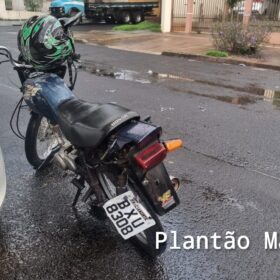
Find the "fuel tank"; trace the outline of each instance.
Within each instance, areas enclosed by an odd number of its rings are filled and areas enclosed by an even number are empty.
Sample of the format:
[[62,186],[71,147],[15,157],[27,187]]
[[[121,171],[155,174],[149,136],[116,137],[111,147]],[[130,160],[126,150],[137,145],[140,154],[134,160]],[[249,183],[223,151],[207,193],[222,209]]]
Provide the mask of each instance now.
[[55,74],[51,73],[34,73],[24,82],[22,92],[23,90],[23,96],[26,103],[33,111],[48,118],[53,122],[56,122],[56,119],[59,105],[63,102],[70,99],[75,98],[75,96],[71,90],[68,87],[62,78]]

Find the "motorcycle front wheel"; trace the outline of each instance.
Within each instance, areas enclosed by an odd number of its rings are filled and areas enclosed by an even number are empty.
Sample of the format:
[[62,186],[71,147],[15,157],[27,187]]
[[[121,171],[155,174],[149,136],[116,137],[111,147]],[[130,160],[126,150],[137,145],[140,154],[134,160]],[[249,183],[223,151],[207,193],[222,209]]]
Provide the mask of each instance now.
[[56,138],[53,132],[52,127],[48,119],[40,115],[35,113],[31,113],[31,117],[29,121],[26,133],[25,142],[25,149],[26,157],[28,161],[35,169],[39,168],[44,161],[50,153],[53,147],[58,143]]
[[[156,224],[142,232],[133,237],[129,239],[136,247],[150,256],[155,257],[161,255],[165,251],[167,244],[166,242],[158,244],[160,248],[156,249],[156,232],[165,232],[158,217],[141,191],[136,182],[129,178],[127,184],[127,190],[132,191],[134,194],[138,202],[142,204],[150,214],[153,219],[155,220]],[[98,176],[100,184],[104,192],[108,199],[111,199],[117,196],[116,191],[116,185],[111,181],[112,176],[106,172],[99,172]]]

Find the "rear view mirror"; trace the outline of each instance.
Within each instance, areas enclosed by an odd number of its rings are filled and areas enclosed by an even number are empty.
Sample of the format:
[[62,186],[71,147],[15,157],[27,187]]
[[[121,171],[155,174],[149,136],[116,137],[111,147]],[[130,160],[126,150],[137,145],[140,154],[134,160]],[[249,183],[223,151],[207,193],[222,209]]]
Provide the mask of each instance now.
[[75,16],[68,18],[67,17],[59,18],[59,20],[63,27],[67,29],[68,28],[74,25],[79,22],[79,21],[82,16],[82,12],[80,12],[75,15]]

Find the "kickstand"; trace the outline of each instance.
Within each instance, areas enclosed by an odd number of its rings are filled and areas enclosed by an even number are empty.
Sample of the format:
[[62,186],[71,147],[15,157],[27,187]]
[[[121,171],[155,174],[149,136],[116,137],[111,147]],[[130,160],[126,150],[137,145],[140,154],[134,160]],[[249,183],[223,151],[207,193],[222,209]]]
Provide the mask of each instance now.
[[77,188],[77,192],[74,198],[72,205],[72,207],[75,207],[81,194],[83,189],[85,188],[84,183],[84,179],[82,178],[79,179],[75,178],[70,182]]

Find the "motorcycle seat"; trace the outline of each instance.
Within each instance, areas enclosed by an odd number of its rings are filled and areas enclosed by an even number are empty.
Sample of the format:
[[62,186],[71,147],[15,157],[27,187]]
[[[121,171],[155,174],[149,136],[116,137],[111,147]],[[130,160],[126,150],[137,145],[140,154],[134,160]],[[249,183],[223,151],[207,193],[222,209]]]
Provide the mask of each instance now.
[[105,104],[94,104],[74,98],[72,98],[59,105],[57,115],[57,121],[65,137],[73,144],[79,147],[90,147],[95,148],[111,133],[118,127],[133,119],[140,119],[139,114],[136,113],[118,105],[109,103]]

